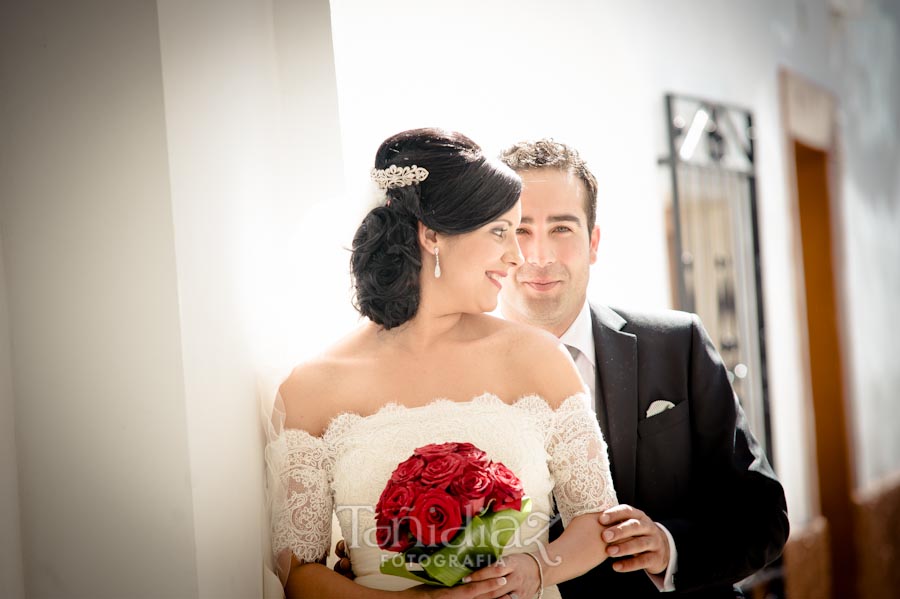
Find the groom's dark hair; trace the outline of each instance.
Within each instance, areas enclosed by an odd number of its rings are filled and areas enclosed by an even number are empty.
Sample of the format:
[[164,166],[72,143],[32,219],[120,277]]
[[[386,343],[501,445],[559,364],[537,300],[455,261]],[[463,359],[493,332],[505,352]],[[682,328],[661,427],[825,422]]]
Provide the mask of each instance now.
[[596,211],[598,188],[597,180],[577,151],[573,148],[550,138],[546,138],[533,141],[525,141],[514,144],[501,153],[500,158],[504,163],[517,172],[543,168],[554,168],[572,173],[582,181],[586,192],[584,206],[589,233],[593,228],[596,222]]
[[354,305],[363,316],[388,329],[404,324],[417,313],[420,297],[419,279],[422,263],[417,227],[418,222],[439,233],[454,235],[470,232],[496,219],[516,205],[521,192],[521,179],[501,161],[485,157],[477,143],[462,134],[438,129],[427,128],[401,132],[385,140],[376,153],[374,169],[417,167],[427,169],[425,180],[387,189],[385,204],[375,207],[364,218],[353,239],[351,265],[355,290]]

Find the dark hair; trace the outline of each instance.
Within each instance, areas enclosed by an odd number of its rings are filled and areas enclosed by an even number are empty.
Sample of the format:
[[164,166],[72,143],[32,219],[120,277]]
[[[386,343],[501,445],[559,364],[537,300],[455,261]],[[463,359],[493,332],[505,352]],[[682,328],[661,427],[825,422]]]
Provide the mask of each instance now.
[[353,239],[351,265],[355,291],[354,306],[364,316],[388,329],[401,325],[417,314],[420,297],[419,279],[422,263],[417,227],[418,222],[439,233],[454,235],[472,231],[496,219],[514,206],[521,192],[521,180],[513,171],[498,161],[486,158],[477,144],[460,133],[428,128],[405,131],[384,140],[376,154],[374,168],[417,166],[428,170],[425,181],[386,190],[386,203],[371,210],[363,220]]
[[549,138],[533,141],[520,142],[508,148],[501,153],[500,158],[505,164],[517,172],[542,168],[555,168],[573,173],[583,182],[586,192],[584,209],[587,218],[588,232],[592,230],[596,221],[596,209],[598,189],[597,180],[577,151],[573,148]]

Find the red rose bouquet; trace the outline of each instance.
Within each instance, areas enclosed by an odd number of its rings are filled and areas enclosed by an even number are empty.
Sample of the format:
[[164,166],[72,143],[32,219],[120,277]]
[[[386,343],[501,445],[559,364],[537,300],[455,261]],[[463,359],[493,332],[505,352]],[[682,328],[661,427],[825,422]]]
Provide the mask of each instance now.
[[452,586],[476,569],[486,566],[499,558],[515,532],[530,511],[530,500],[524,497],[522,482],[502,463],[490,461],[482,450],[469,443],[428,444],[415,450],[412,456],[396,467],[376,506],[376,543],[383,549],[399,553],[381,564],[382,573],[406,577],[426,584]]

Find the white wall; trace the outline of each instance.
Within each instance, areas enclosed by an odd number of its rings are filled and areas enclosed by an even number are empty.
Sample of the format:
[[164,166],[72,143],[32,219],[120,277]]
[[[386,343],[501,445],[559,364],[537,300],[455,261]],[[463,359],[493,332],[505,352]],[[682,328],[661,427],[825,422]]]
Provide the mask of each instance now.
[[[9,292],[12,334],[0,338],[3,349],[14,345],[15,391],[3,394],[3,424],[18,434],[18,454],[4,450],[2,521],[5,589],[21,586],[23,560],[28,596],[251,597],[261,593],[263,547],[262,443],[256,386],[271,390],[290,365],[315,352],[357,323],[348,296],[348,243],[359,217],[340,202],[343,172],[328,2],[161,2],[147,2],[32,3],[26,7],[3,4],[2,53],[2,231],[7,270],[1,290]],[[20,472],[22,551],[17,536],[16,461]],[[16,450],[14,435],[4,435],[4,443]]]
[[[849,92],[855,77],[872,78],[863,102],[848,94],[842,115],[845,129],[872,128],[871,111],[880,118],[882,144],[848,162],[844,180],[850,280],[846,289],[852,310],[866,310],[863,329],[854,329],[848,352],[853,356],[858,469],[863,483],[900,467],[900,437],[891,423],[900,421],[900,406],[890,400],[900,369],[891,362],[890,340],[898,336],[889,305],[900,299],[896,231],[898,227],[897,152],[897,8],[888,16],[877,0],[865,4],[864,13],[846,18],[834,18],[823,1],[729,3],[701,0],[674,2],[482,2],[467,0],[439,6],[404,0],[391,3],[391,9],[361,0],[331,0],[342,129],[349,185],[359,198],[374,149],[382,138],[404,128],[435,125],[462,130],[492,151],[521,138],[549,135],[580,148],[600,181],[599,222],[603,230],[599,259],[592,273],[591,296],[617,305],[667,307],[669,295],[662,203],[668,183],[655,159],[664,153],[663,95],[667,92],[685,93],[744,106],[753,112],[757,129],[758,185],[770,394],[776,465],[786,488],[792,520],[799,524],[814,516],[812,470],[803,447],[811,443],[806,430],[805,340],[796,306],[804,300],[798,295],[788,167],[778,88],[778,68],[788,67],[840,95]],[[890,151],[877,168],[865,168],[866,159],[883,148]],[[874,294],[862,290],[860,278],[877,281]],[[855,153],[866,145],[862,142],[846,146]],[[866,192],[854,191],[864,180]],[[872,192],[882,198],[873,206]]]
[[0,167],[0,214],[13,355],[15,415],[25,587],[29,598],[193,597],[197,595],[192,496],[186,426],[173,235],[169,190],[156,9],[152,2],[4,2],[0,22],[3,158]]
[[852,315],[847,332],[850,344],[847,360],[852,366],[850,389],[854,401],[851,413],[856,450],[856,481],[859,489],[871,486],[900,469],[900,404],[897,400],[897,391],[900,387],[900,363],[894,348],[900,336],[900,321],[895,316],[900,294],[900,151],[900,3],[888,0],[870,2],[867,11],[844,22],[834,61],[841,71],[838,81],[841,97],[840,127],[843,143],[844,176],[841,184],[843,217],[842,232],[845,237],[842,259],[846,266],[844,297],[847,313]]
[[332,197],[341,190],[341,163],[328,7],[327,2],[159,1],[160,36],[180,309],[200,597],[258,597],[265,549],[259,541],[263,495],[261,430],[256,395],[258,377],[269,390],[281,368],[324,346],[337,332],[354,324],[347,295],[346,257],[340,257],[344,221]]
[[[9,324],[5,269],[2,247],[2,223],[0,223],[0,596],[9,599],[24,599],[24,577],[22,556],[16,440],[14,421],[15,410],[11,364],[12,358],[11,338]],[[5,146],[0,144],[0,165],[5,161],[3,155]]]

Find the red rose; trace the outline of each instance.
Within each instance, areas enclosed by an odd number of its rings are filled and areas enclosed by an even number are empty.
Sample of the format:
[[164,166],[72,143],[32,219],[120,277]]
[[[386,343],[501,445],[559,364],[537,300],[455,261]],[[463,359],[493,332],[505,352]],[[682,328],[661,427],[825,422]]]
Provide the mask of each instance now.
[[485,452],[479,449],[470,443],[459,443],[456,452],[463,460],[470,464],[478,465],[486,468],[490,462]]
[[463,513],[467,518],[476,515],[482,511],[494,485],[492,476],[489,470],[476,464],[470,464],[465,469],[462,474],[453,480],[450,486],[450,492],[459,498]]
[[521,480],[510,470],[504,464],[497,462],[493,462],[489,468],[494,482],[491,498],[494,502],[492,508],[494,512],[508,509],[520,510],[524,492]]
[[376,518],[376,542],[380,548],[389,551],[402,552],[412,547],[414,542],[410,534],[409,525],[409,520],[405,518],[390,519],[386,518]]
[[436,457],[428,461],[421,474],[420,480],[422,484],[444,489],[462,472],[465,466],[465,462],[456,454],[451,453],[443,456]]
[[458,446],[458,443],[447,442],[449,443],[437,444],[431,444],[415,449],[413,454],[422,457],[427,462],[432,460],[455,452]]
[[458,500],[441,489],[432,489],[417,497],[410,518],[410,530],[414,537],[426,545],[448,544],[459,530],[462,523],[462,518]]
[[401,483],[413,480],[418,477],[424,467],[424,459],[414,455],[397,466],[392,475],[390,481],[394,483]]
[[381,495],[376,506],[376,515],[381,518],[386,518],[394,519],[408,515],[419,491],[414,485],[407,483],[399,483],[389,482]]

